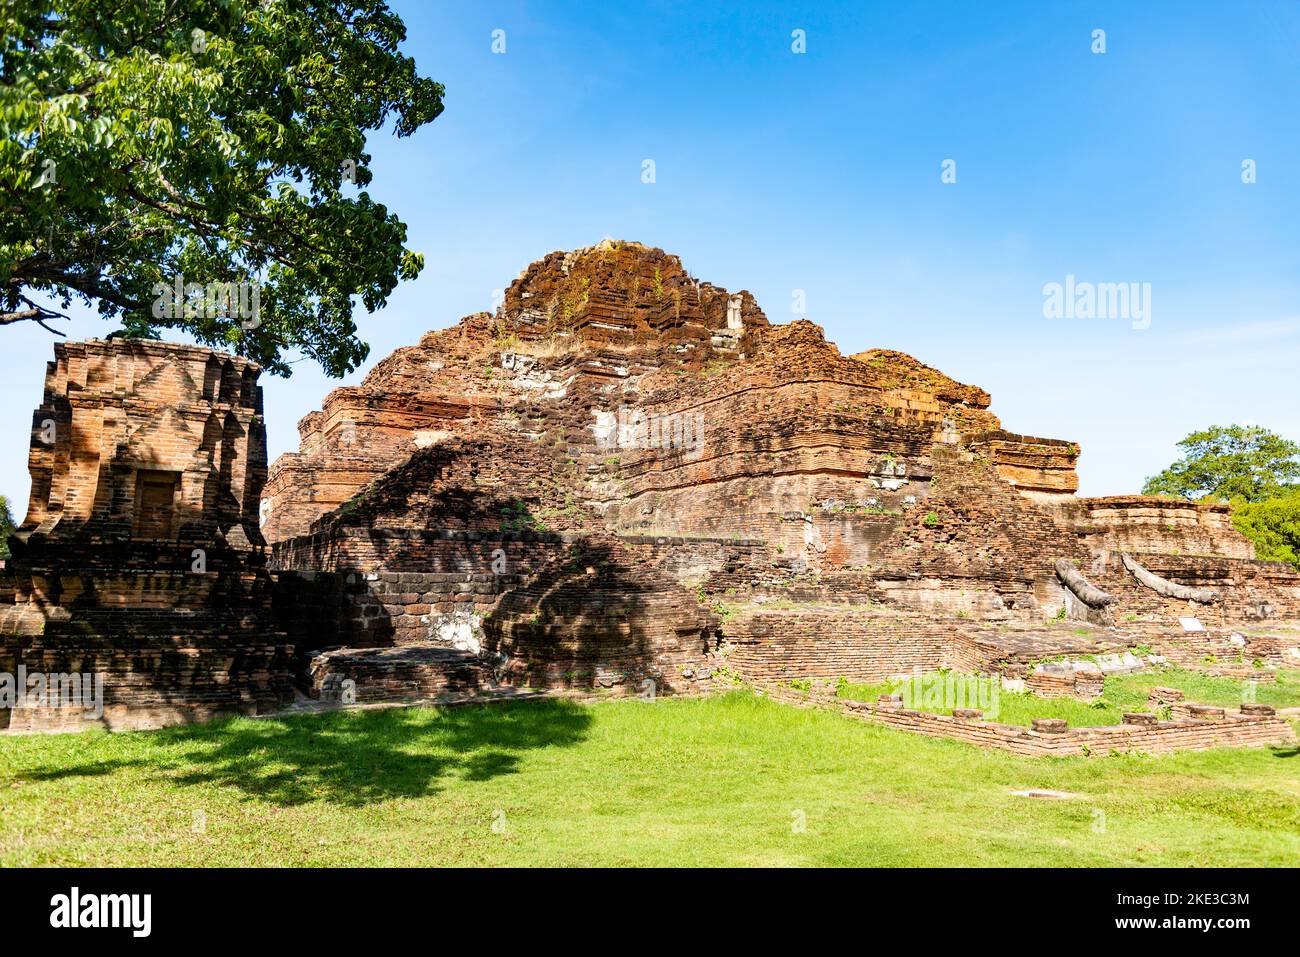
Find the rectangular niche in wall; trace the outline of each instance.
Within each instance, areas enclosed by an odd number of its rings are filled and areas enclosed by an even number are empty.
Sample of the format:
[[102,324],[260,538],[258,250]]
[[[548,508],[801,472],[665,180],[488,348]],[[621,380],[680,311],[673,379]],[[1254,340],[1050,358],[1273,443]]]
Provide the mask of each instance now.
[[178,472],[142,471],[137,472],[136,483],[134,537],[145,539],[169,539],[174,537],[175,502],[180,476]]

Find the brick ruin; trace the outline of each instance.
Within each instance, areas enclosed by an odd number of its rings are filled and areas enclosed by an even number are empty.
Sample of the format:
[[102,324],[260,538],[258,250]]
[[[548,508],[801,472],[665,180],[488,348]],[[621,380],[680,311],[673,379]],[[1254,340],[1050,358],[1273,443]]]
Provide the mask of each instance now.
[[[58,344],[46,374],[44,400],[33,414],[29,464],[32,486],[26,518],[9,541],[12,556],[5,574],[14,599],[0,614],[0,672],[104,676],[101,722],[111,727],[143,727],[234,711],[251,712],[279,707],[292,700],[291,651],[273,616],[272,582],[256,514],[266,469],[265,433],[257,365],[205,349],[147,341],[113,340]],[[38,696],[0,714],[11,728],[79,727],[86,720],[82,711]]]
[[[1236,676],[1299,660],[1300,574],[1284,564],[1258,561],[1223,506],[1141,497],[1078,498],[1077,444],[1004,430],[987,394],[895,351],[872,350],[845,357],[811,321],[771,324],[752,296],[693,279],[675,256],[636,243],[607,242],[533,262],[508,289],[496,314],[476,313],[382,359],[359,385],[335,389],[299,423],[300,447],[266,468],[255,365],[189,347],[123,341],[58,346],[32,435],[33,504],[15,539],[15,604],[0,621],[7,661],[104,654],[143,707],[185,701],[200,709],[277,707],[290,693],[358,701],[412,700],[528,688],[616,694],[697,693],[740,678],[765,686],[812,678],[877,681],[918,668],[954,667],[1055,688],[1068,679],[1042,676],[1037,661],[1148,649],[1168,660]],[[186,571],[192,547],[209,548],[206,578]],[[39,425],[50,418],[60,425],[54,445],[41,444]]]

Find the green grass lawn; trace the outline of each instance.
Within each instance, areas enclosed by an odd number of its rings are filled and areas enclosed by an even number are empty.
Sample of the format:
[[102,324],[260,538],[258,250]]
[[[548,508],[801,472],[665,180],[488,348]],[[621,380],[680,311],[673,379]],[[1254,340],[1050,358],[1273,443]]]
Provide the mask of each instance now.
[[[1167,756],[1033,759],[895,731],[832,712],[790,707],[742,691],[713,699],[619,700],[586,705],[554,699],[475,708],[369,710],[268,720],[244,719],[144,733],[0,737],[0,865],[1166,865],[1300,865],[1300,755],[1295,748],[1222,750]],[[1008,792],[1033,787],[1076,792],[1077,800],[1024,799]]]
[[[1189,702],[1235,707],[1244,701],[1245,682],[1172,667],[1128,675],[1106,677],[1102,696],[1093,702],[1063,697],[1041,697],[1030,692],[1019,693],[998,689],[995,707],[984,707],[986,719],[1006,724],[1028,726],[1034,718],[1064,718],[1074,727],[1120,724],[1124,713],[1148,711],[1147,702],[1149,690],[1157,685],[1182,690]],[[1275,672],[1277,683],[1256,683],[1253,693],[1255,702],[1282,707],[1300,706],[1300,669],[1280,669]],[[899,684],[888,682],[876,684],[841,683],[836,691],[840,697],[872,702],[880,695],[898,691]],[[927,689],[933,687],[933,675],[923,676],[919,695],[904,687],[905,706],[932,713],[951,714],[953,704],[927,700]],[[965,706],[980,707],[972,695]],[[956,679],[969,679],[973,676],[953,674]]]

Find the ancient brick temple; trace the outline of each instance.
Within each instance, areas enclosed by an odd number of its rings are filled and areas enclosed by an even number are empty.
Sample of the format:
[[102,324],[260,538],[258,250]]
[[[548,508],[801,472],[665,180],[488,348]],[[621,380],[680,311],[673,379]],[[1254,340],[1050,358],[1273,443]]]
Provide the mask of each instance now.
[[[44,400],[34,413],[29,461],[32,489],[26,518],[11,540],[12,559],[7,570],[15,601],[0,614],[0,672],[104,675],[103,714],[96,718],[112,727],[145,726],[229,711],[255,711],[278,707],[291,699],[290,650],[271,613],[271,583],[256,514],[267,465],[257,365],[200,348],[131,339],[59,344],[47,369]],[[3,712],[12,727],[80,726],[88,716],[56,702],[43,701]]]
[[[1225,674],[1256,674],[1300,657],[1288,619],[1300,618],[1300,575],[1284,564],[1258,561],[1222,506],[1134,496],[1094,499],[1077,497],[1076,444],[1004,430],[987,394],[897,352],[873,350],[845,357],[811,321],[771,325],[753,297],[693,279],[675,256],[636,243],[607,242],[533,262],[509,288],[497,314],[477,313],[383,359],[359,386],[339,388],[299,423],[300,450],[280,456],[265,477],[256,368],[241,360],[155,343],[89,343],[59,347],[33,431],[31,510],[16,539],[17,603],[3,618],[6,646],[22,656],[108,654],[143,706],[268,707],[283,699],[290,674],[305,695],[371,701],[492,694],[521,687],[632,694],[691,693],[741,678],[768,685],[812,678],[873,681],[916,669],[979,671],[1070,694],[1093,679],[1044,673],[1034,663],[1045,657],[1091,656],[1143,646],[1173,661]],[[209,549],[204,576],[188,571],[192,547]],[[270,545],[269,573],[260,563],[262,535]],[[53,420],[54,442],[43,443],[40,428]]]
[[[1270,624],[1300,615],[1300,576],[1285,565],[1258,561],[1223,507],[1140,497],[1078,498],[1074,443],[1007,432],[990,409],[990,395],[897,352],[875,350],[844,357],[811,321],[772,326],[748,292],[733,293],[690,277],[676,257],[639,244],[608,242],[534,262],[509,288],[496,315],[476,314],[384,359],[359,386],[338,389],[300,423],[301,448],[273,463],[263,501],[263,525],[277,568],[352,576],[340,649],[309,656],[316,690],[352,680],[360,697],[438,692],[449,655],[460,655],[455,689],[480,681],[632,691],[652,681],[661,692],[699,689],[720,672],[762,682],[814,677],[877,680],[918,667],[997,671],[1021,679],[1034,658],[1152,645],[1174,660],[1194,663],[1216,653],[1222,672],[1294,656],[1295,639],[1270,635]],[[1141,565],[1161,590],[1136,578],[1127,561]],[[1178,619],[1195,617],[1207,630],[1188,633]]]

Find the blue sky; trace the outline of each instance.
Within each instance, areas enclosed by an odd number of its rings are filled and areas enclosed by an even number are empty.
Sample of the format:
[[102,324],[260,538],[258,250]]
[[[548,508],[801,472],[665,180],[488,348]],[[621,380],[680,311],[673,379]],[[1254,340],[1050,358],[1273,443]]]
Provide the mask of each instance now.
[[[755,294],[773,322],[790,321],[793,290],[805,290],[808,314],[846,354],[873,347],[897,348],[993,394],[993,409],[1011,431],[1078,441],[1083,494],[1125,494],[1175,458],[1177,439],[1210,423],[1251,422],[1300,438],[1300,5],[1288,2],[806,4],[394,3],[408,24],[407,52],[447,89],[445,114],[411,139],[374,135],[371,194],[401,214],[427,264],[420,278],[399,288],[384,311],[358,320],[373,353],[365,368],[339,382],[300,362],[292,379],[263,378],[271,457],[297,446],[296,422],[338,384],[356,381],[391,350],[481,309],[533,259],[612,236],[664,247],[700,278]],[[0,419],[0,491],[24,512],[29,411],[38,404],[52,337],[37,326],[3,329],[6,357],[0,395],[11,414]],[[1150,283],[1151,325],[1141,330],[1125,319],[1044,319],[1043,286],[1069,275],[1081,282]],[[84,311],[64,327],[73,339],[104,335],[115,326]],[[941,163],[956,161],[956,183],[941,183]],[[1245,159],[1256,161],[1257,183],[1241,182]],[[806,54],[790,50],[795,29],[806,31]],[[655,161],[656,183],[641,182],[643,160]],[[506,53],[490,51],[495,29],[505,30]],[[1095,29],[1106,31],[1106,53],[1091,52]]]

